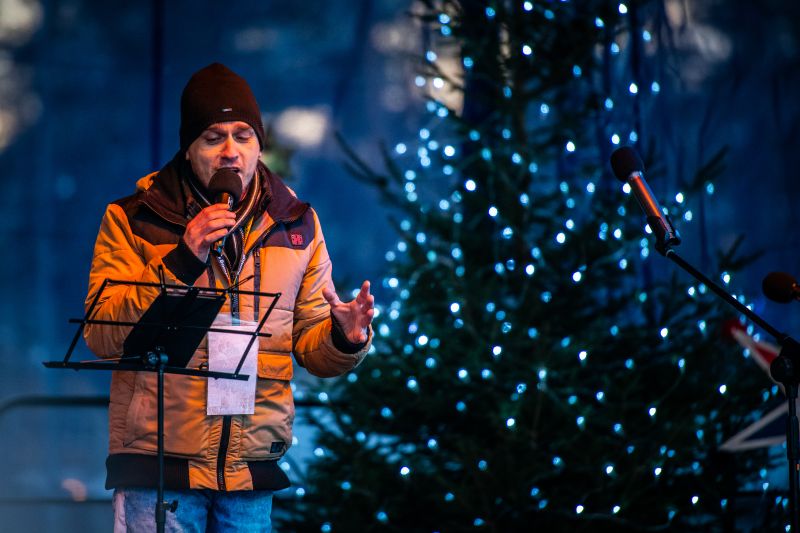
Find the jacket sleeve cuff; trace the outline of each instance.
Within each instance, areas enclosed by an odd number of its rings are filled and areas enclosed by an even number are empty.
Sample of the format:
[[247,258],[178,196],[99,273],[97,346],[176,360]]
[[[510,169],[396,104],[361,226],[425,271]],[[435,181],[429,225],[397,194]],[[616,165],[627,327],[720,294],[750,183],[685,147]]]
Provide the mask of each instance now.
[[206,263],[197,258],[194,254],[188,247],[182,238],[176,247],[164,256],[163,261],[164,265],[183,283],[192,286],[204,271],[206,267]]
[[367,341],[360,343],[353,343],[348,340],[341,326],[335,318],[332,312],[331,315],[331,337],[334,347],[341,352],[347,354],[355,354],[362,350],[366,346]]

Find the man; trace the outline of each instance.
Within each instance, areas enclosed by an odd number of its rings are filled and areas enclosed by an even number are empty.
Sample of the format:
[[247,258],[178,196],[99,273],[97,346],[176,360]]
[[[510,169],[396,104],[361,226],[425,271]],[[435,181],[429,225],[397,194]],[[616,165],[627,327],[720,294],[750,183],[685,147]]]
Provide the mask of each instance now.
[[[344,374],[362,361],[370,345],[374,301],[366,281],[355,299],[347,304],[338,300],[331,279],[331,264],[316,213],[296,196],[258,160],[265,140],[259,107],[246,81],[218,62],[193,74],[181,97],[180,151],[164,168],[139,180],[135,194],[108,205],[96,242],[86,302],[88,308],[105,279],[157,282],[162,274],[168,284],[225,287],[239,283],[241,290],[282,294],[263,328],[272,335],[259,340],[254,414],[206,415],[208,382],[201,377],[167,375],[165,381],[165,500],[180,502],[175,513],[167,512],[167,531],[269,531],[272,491],[288,487],[289,481],[276,462],[291,445],[294,410],[290,382],[293,372],[292,356],[313,375],[324,377]],[[115,531],[154,531],[157,476],[156,374],[149,372],[113,372],[109,414],[110,436],[106,486],[115,489]],[[104,290],[93,319],[136,322],[159,293],[155,287],[112,285]],[[88,324],[84,336],[90,348],[100,357],[118,356],[130,327]],[[207,190],[213,174],[227,168],[241,180],[242,194],[233,207],[215,203]],[[221,312],[243,320],[258,322],[271,300],[242,295],[226,303]],[[205,338],[187,366],[191,368],[208,368],[209,344]],[[226,236],[223,247],[217,249],[213,244]]]

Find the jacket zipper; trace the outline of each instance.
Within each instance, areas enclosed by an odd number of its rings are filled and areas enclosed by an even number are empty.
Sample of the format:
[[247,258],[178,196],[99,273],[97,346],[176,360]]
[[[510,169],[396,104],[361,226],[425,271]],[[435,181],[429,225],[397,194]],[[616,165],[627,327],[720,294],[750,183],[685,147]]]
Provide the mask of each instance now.
[[[217,472],[217,480],[218,490],[226,492],[225,471],[227,450],[229,445],[232,420],[232,415],[223,415],[221,433],[216,466]],[[236,294],[231,294],[231,311],[232,323],[238,323],[239,309],[239,302]],[[217,257],[218,263],[231,284],[235,282],[232,278],[225,265],[224,261],[221,257]],[[246,255],[243,251],[239,267],[239,271],[241,271]],[[236,277],[238,278],[238,272]]]
[[[221,434],[217,460],[217,480],[218,490],[222,491],[226,491],[225,475],[226,457],[229,444],[232,421],[232,415],[224,415],[223,418]],[[232,317],[238,318],[239,314],[238,303],[238,298],[232,298],[231,305],[231,311]],[[259,244],[264,241],[279,224],[276,222],[266,230],[259,239]],[[230,275],[220,257],[218,262],[226,275],[230,281]],[[243,251],[239,268],[240,273],[248,254]],[[299,216],[294,219],[289,221],[279,221],[284,223],[291,222],[300,218]],[[250,252],[258,248],[257,244],[251,248]]]
[[221,438],[217,461],[217,478],[218,490],[222,491],[226,491],[225,474],[226,456],[229,443],[232,418],[232,415],[224,415],[223,418]]

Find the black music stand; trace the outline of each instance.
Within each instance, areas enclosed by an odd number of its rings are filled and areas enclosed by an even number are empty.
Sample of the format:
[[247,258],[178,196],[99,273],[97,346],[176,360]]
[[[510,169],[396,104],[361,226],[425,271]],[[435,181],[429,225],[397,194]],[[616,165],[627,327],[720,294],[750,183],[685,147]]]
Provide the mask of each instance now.
[[[179,286],[165,283],[162,269],[159,283],[125,281],[106,279],[87,310],[83,319],[70,319],[68,322],[80,324],[63,360],[43,362],[44,367],[56,369],[158,372],[157,404],[158,420],[157,425],[158,490],[155,516],[158,533],[164,532],[167,511],[174,512],[179,502],[164,502],[164,374],[176,374],[247,381],[250,376],[239,373],[250,349],[258,337],[271,337],[270,333],[260,333],[282,293],[269,293],[240,290],[236,288],[248,278],[227,289]],[[137,323],[133,322],[94,319],[95,309],[105,289],[112,285],[122,285],[159,288],[159,294]],[[211,371],[201,368],[194,369],[186,367],[199,344],[207,332],[244,334],[251,337],[233,373]],[[86,324],[94,324],[133,327],[123,345],[123,353],[121,357],[82,361],[69,361]],[[254,332],[212,327],[213,322],[228,295],[242,294],[273,299]]]

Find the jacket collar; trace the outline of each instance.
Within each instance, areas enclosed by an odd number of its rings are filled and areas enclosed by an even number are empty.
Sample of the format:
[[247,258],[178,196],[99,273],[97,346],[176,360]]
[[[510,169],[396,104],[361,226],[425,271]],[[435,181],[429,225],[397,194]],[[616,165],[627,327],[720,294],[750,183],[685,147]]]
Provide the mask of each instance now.
[[181,154],[180,152],[159,171],[149,176],[149,180],[143,179],[136,185],[140,188],[139,197],[141,202],[167,221],[184,226],[189,218],[186,204],[195,201],[187,196],[180,177]]
[[264,178],[264,190],[263,201],[266,205],[262,204],[271,218],[277,222],[290,222],[295,220],[302,216],[309,208],[311,204],[300,201],[278,176],[273,173],[263,164],[259,162],[259,167],[263,172]]

